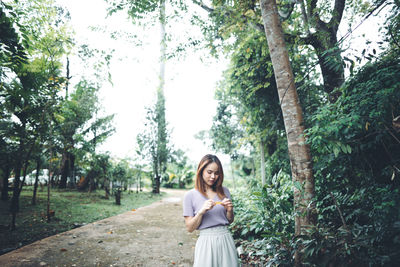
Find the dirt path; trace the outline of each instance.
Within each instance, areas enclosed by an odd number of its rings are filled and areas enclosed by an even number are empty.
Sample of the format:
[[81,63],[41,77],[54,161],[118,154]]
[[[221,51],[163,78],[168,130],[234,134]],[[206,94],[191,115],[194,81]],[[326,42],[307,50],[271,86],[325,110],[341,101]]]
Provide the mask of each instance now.
[[6,254],[0,256],[0,266],[49,266],[53,267],[70,266],[84,267],[89,266],[192,266],[195,242],[197,238],[196,233],[190,234],[186,231],[182,215],[182,198],[185,191],[179,190],[168,190],[168,196],[162,200],[145,207],[140,208],[135,211],[129,211],[122,214],[89,224],[82,227],[41,240]]

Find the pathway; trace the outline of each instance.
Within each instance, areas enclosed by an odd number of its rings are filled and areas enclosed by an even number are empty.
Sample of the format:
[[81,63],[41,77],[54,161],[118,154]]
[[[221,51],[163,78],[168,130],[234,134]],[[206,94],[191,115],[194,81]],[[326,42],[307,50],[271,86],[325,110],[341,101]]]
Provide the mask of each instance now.
[[122,214],[89,224],[76,229],[49,237],[0,256],[0,266],[4,267],[25,266],[49,266],[53,267],[72,266],[82,267],[91,266],[119,266],[123,267],[132,266],[142,267],[149,266],[192,266],[194,248],[197,237],[196,233],[189,234],[186,230],[182,214],[182,201],[184,190],[168,190],[168,196],[162,200],[145,207],[140,208],[135,211],[129,211]]

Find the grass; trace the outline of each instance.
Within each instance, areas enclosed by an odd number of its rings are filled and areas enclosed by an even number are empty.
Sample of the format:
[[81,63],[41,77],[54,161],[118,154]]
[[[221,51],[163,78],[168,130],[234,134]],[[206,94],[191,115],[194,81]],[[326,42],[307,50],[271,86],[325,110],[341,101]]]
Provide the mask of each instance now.
[[114,196],[110,196],[110,199],[105,199],[103,189],[90,193],[73,190],[64,190],[52,189],[50,209],[55,211],[55,215],[48,224],[46,219],[47,207],[47,188],[38,191],[36,205],[32,205],[31,202],[33,191],[32,187],[25,187],[21,193],[20,200],[20,211],[17,215],[15,231],[10,231],[9,226],[11,222],[11,216],[9,212],[10,201],[6,202],[0,200],[0,255],[14,249],[52,235],[67,231],[76,227],[112,216],[150,204],[161,199],[166,194],[155,195],[148,192],[133,193],[123,192],[120,206],[116,205]]

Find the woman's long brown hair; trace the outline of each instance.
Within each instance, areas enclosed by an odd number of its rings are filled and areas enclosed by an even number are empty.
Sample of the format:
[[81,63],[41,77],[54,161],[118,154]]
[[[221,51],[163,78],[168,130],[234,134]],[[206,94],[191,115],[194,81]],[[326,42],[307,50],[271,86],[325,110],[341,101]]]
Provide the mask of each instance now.
[[204,170],[207,166],[213,162],[215,162],[218,166],[218,178],[214,184],[213,183],[212,189],[215,193],[216,192],[220,199],[224,199],[226,197],[222,186],[224,175],[222,165],[220,161],[217,156],[209,154],[206,154],[201,160],[198,166],[197,171],[195,185],[195,189],[199,191],[200,193],[206,197],[207,197],[205,183],[202,176]]

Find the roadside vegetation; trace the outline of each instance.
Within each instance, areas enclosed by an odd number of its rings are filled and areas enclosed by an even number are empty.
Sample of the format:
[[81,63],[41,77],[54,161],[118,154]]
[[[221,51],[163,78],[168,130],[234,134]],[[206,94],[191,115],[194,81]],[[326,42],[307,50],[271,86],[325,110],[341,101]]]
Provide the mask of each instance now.
[[145,206],[161,199],[166,193],[157,194],[153,194],[149,192],[141,192],[137,193],[131,191],[123,192],[121,199],[121,205],[117,205],[114,197],[106,199],[103,193],[98,191],[91,193],[65,189],[56,189],[52,191],[51,221],[47,222],[46,212],[47,200],[47,194],[46,187],[38,190],[37,196],[36,205],[31,205],[33,187],[27,185],[21,193],[21,203],[19,215],[16,222],[17,231],[9,231],[9,207],[6,202],[0,202],[0,255],[17,248],[49,236],[64,232],[84,225]]

